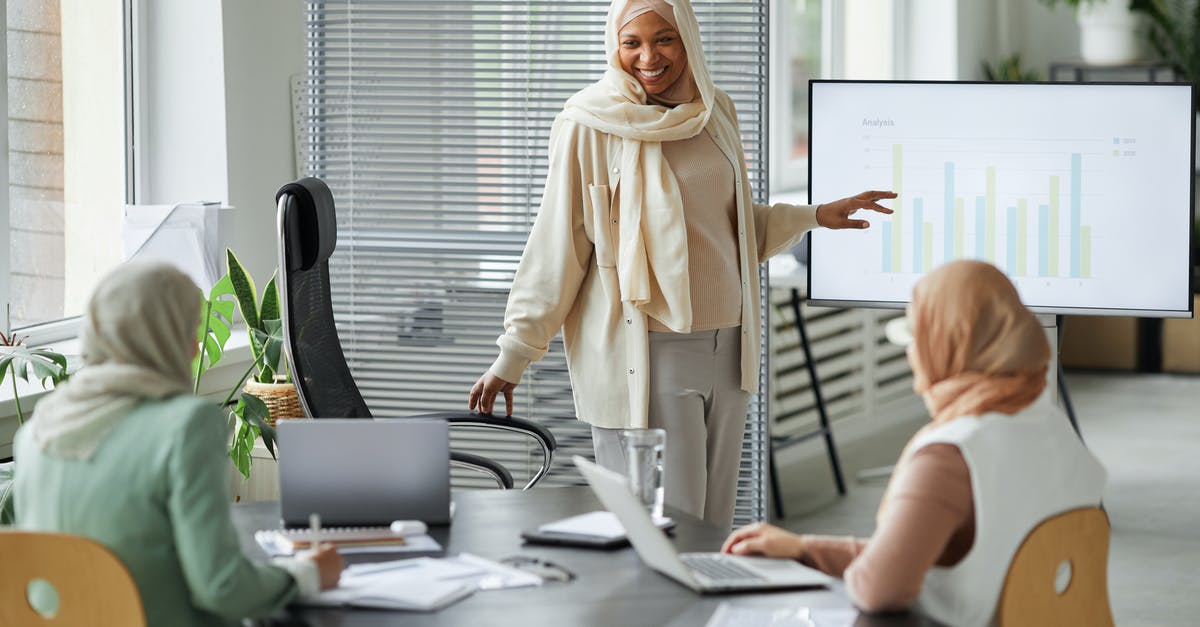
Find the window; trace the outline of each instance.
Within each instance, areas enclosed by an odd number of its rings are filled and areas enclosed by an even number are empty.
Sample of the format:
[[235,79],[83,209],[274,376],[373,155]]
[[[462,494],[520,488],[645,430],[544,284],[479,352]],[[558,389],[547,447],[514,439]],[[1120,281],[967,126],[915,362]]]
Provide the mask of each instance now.
[[803,191],[808,186],[808,80],[822,78],[867,79],[889,79],[894,77],[899,39],[897,25],[904,22],[898,18],[904,4],[872,0],[772,0],[771,42],[771,169],[770,176],[772,194]]
[[23,328],[22,336],[34,335],[31,341],[55,339],[38,333],[46,325],[79,314],[96,279],[121,261],[120,215],[126,199],[126,100],[125,8],[121,0],[30,0],[7,3],[4,11],[6,57],[4,89],[0,99],[6,114],[6,147],[1,151],[0,186],[5,201],[0,209],[0,226],[8,232],[6,252],[0,263],[0,299],[8,309],[10,329]]

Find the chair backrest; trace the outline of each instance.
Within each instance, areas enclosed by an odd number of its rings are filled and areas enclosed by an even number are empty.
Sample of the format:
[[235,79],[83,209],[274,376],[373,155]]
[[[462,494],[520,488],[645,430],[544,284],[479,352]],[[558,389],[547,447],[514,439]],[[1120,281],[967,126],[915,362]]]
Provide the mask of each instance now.
[[371,414],[355,383],[338,337],[333,314],[328,261],[336,246],[337,234],[335,206],[330,190],[321,179],[307,177],[285,185],[277,192],[280,264],[279,283],[285,350],[305,413],[312,418],[370,418]]
[[[71,627],[110,625],[126,627],[142,627],[146,624],[139,591],[127,568],[114,554],[101,544],[85,537],[65,534],[5,530],[0,532],[0,616],[0,625]],[[41,579],[52,585],[58,596],[57,610],[49,619],[33,609],[28,598],[30,583]]]
[[[1098,507],[1071,510],[1046,519],[1028,534],[1012,560],[1002,590],[997,616],[998,627],[1029,627],[1071,625],[1087,625],[1091,627],[1111,627],[1113,623],[1107,588],[1107,567],[1110,527],[1106,514]],[[1070,577],[1061,593],[1056,589],[1060,568],[1064,562],[1070,565]]]

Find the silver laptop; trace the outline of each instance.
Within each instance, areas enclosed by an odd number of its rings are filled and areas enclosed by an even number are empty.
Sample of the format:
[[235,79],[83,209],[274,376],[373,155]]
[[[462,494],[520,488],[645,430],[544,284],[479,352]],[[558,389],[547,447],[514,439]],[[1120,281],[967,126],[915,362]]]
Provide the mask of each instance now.
[[575,455],[574,461],[604,506],[620,520],[630,541],[643,562],[655,570],[698,592],[702,593],[825,586],[833,579],[829,576],[791,560],[727,555],[719,553],[678,553],[663,532],[655,526],[642,504],[626,486],[626,477]]
[[450,514],[448,425],[445,421],[412,419],[322,419],[318,420],[287,420],[278,422],[280,504],[284,526],[308,526],[310,513],[318,513],[323,526],[363,526],[386,525],[396,520],[419,520],[429,524],[448,523]]

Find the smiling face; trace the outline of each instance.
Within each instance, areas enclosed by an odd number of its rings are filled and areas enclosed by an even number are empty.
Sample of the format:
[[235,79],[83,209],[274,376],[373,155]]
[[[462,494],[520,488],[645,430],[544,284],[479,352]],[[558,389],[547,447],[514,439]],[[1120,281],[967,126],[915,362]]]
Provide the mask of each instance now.
[[621,28],[618,34],[618,59],[623,70],[637,79],[647,94],[656,95],[663,93],[682,77],[686,69],[686,52],[679,34],[671,24],[656,12],[649,11],[637,17]]

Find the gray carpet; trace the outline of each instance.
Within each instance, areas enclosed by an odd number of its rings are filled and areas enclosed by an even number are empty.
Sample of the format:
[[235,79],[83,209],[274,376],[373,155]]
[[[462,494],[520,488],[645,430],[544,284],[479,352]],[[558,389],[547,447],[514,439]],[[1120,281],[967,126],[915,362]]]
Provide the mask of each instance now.
[[[1110,472],[1105,502],[1113,527],[1109,567],[1109,589],[1116,624],[1122,627],[1200,625],[1200,376],[1073,373],[1068,376],[1069,390],[1085,441]],[[870,439],[839,446],[848,479],[849,495],[838,498],[821,448],[815,443],[803,445],[812,448],[779,456],[787,518],[781,523],[787,528],[803,532],[869,535],[874,527],[874,517],[885,479],[857,479],[860,470],[892,463],[910,434],[921,425],[916,422],[887,430]]]

